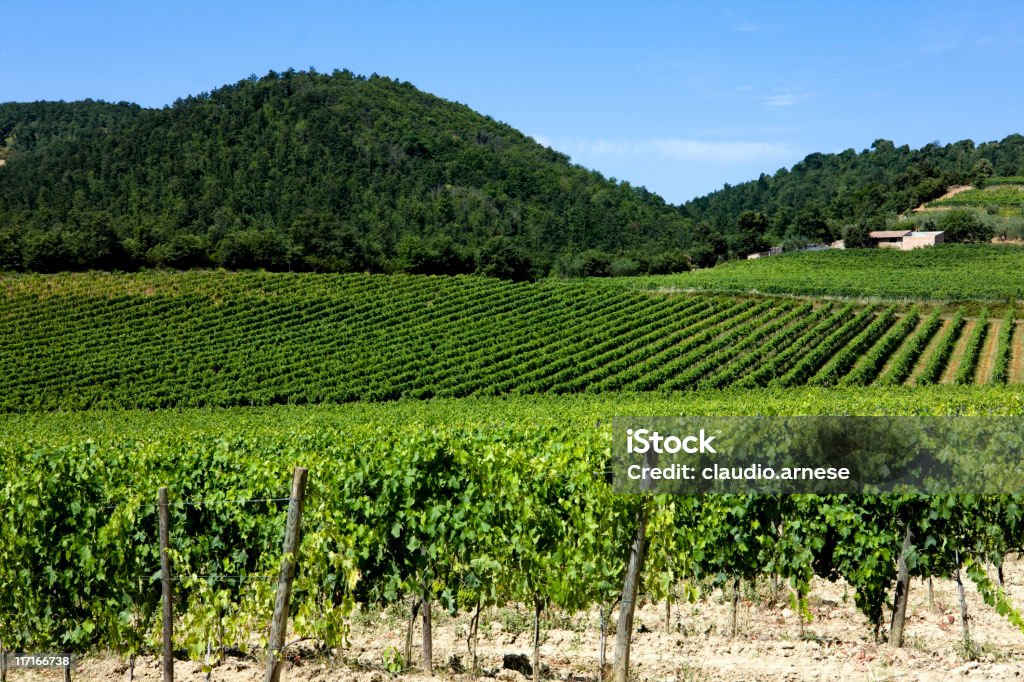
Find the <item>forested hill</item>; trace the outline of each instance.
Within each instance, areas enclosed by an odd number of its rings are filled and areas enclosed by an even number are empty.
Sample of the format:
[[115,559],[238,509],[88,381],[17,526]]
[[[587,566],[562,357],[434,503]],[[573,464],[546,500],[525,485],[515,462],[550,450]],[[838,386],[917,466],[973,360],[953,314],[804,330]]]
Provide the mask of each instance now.
[[917,150],[885,140],[876,140],[870,149],[858,153],[851,149],[837,154],[813,153],[788,170],[782,168],[772,176],[763,174],[756,180],[732,186],[693,200],[683,206],[684,213],[693,220],[707,223],[719,233],[727,234],[733,253],[757,250],[765,243],[788,239],[822,241],[840,238],[845,225],[861,223],[877,226],[926,201],[942,195],[949,186],[982,181],[989,176],[1024,176],[1024,136],[1013,134],[1001,141],[975,145],[971,139],[945,145],[934,143]]
[[507,125],[389,78],[290,71],[251,78],[157,109],[102,102],[2,104],[0,112],[0,270],[130,269],[145,266],[249,268],[337,271],[477,272],[523,278],[557,269],[576,274],[608,273],[613,266],[636,271],[666,271],[686,263],[682,250],[700,241],[678,210],[646,190],[610,180],[578,166]]

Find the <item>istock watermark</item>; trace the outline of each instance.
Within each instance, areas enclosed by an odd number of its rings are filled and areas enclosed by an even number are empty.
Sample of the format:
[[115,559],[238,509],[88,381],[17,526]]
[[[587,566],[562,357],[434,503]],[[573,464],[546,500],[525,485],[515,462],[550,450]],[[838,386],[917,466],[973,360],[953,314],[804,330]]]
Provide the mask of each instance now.
[[1024,492],[1024,417],[899,417],[813,416],[809,417],[619,417],[613,420],[613,475],[616,491],[625,493],[868,494],[890,492],[921,494],[1007,494]]

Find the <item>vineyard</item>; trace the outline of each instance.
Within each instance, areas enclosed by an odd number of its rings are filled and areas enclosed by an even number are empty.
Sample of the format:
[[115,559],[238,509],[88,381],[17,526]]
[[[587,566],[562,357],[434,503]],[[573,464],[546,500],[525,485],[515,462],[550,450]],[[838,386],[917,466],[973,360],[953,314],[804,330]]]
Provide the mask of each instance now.
[[[266,660],[293,466],[309,469],[288,630],[309,656],[386,673],[439,670],[447,663],[432,656],[431,624],[459,618],[458,667],[473,675],[502,666],[481,630],[482,614],[521,613],[530,636],[518,646],[537,678],[555,659],[541,653],[546,629],[581,616],[594,645],[594,665],[574,673],[592,681],[613,662],[617,629],[633,632],[623,608],[626,576],[635,575],[638,599],[664,610],[678,645],[697,646],[681,615],[700,623],[712,594],[723,595],[735,637],[740,595],[770,590],[805,644],[812,641],[825,585],[842,585],[861,641],[899,643],[916,631],[914,602],[905,616],[908,579],[969,587],[974,599],[959,598],[955,659],[985,660],[987,635],[974,614],[982,608],[1017,637],[1024,624],[1016,599],[1013,557],[1023,550],[1019,496],[642,496],[616,495],[609,481],[612,417],[630,415],[1024,415],[1024,326],[1007,300],[879,301],[641,290],[635,282],[555,281],[516,283],[484,278],[200,272],[6,277],[0,295],[0,539],[0,651],[110,651],[130,662],[159,652],[161,584],[158,512],[167,510],[173,579],[174,649],[218,680],[226,659]],[[394,643],[369,657],[352,639],[370,621],[370,636]],[[1009,250],[964,251],[981,259],[1006,259]],[[1001,655],[1019,663],[1024,649],[1009,643]],[[1020,433],[1005,433],[1001,444],[1016,448]],[[169,505],[157,505],[157,488],[168,488]]]
[[483,278],[440,278],[403,276],[184,273],[7,278],[0,304],[0,375],[6,379],[0,409],[10,412],[119,408],[217,407],[386,401],[408,398],[694,390],[733,387],[854,386],[944,383],[1017,384],[1023,382],[1024,332],[1011,306],[953,308],[710,294],[651,294],[628,288],[572,282],[515,283]]
[[[970,580],[997,612],[1023,628],[1024,622],[1001,588],[1003,557],[1021,549],[1019,500],[1015,497],[941,496],[615,496],[606,479],[611,435],[608,419],[619,414],[1023,414],[1021,392],[1005,387],[946,387],[917,388],[798,389],[697,393],[678,398],[559,398],[441,401],[331,407],[286,407],[215,411],[77,413],[13,416],[4,421],[0,497],[0,639],[8,650],[109,648],[129,658],[154,648],[159,632],[159,581],[155,489],[169,485],[177,644],[190,658],[215,664],[229,652],[259,649],[270,613],[291,466],[303,465],[310,473],[292,614],[295,635],[344,651],[353,618],[365,611],[403,604],[420,610],[429,633],[430,604],[467,616],[512,604],[526,605],[533,619],[536,645],[542,616],[595,609],[612,621],[638,522],[646,529],[647,553],[638,593],[680,609],[704,590],[775,580],[792,598],[802,631],[809,626],[809,590],[815,578],[844,579],[864,619],[864,636],[893,638],[890,596],[909,532],[915,540],[910,576]],[[967,652],[983,634],[964,629]],[[475,652],[476,631],[466,637],[469,653]],[[423,667],[430,669],[428,641],[424,640]]]
[[1010,301],[1024,298],[1024,283],[1019,274],[1024,266],[1024,249],[1002,245],[943,244],[936,247],[905,252],[887,249],[858,249],[803,252],[745,261],[728,262],[709,269],[671,275],[628,278],[613,281],[614,286],[624,283],[640,289],[737,293],[754,292],[803,296],[827,296],[900,300],[951,301]]
[[1010,178],[1000,180],[1018,180],[1018,183],[998,182],[993,182],[992,186],[981,189],[974,189],[961,192],[953,196],[930,202],[928,207],[965,207],[982,208],[993,206],[1004,208],[1019,208],[1024,206],[1024,187],[1019,183],[1019,179]]

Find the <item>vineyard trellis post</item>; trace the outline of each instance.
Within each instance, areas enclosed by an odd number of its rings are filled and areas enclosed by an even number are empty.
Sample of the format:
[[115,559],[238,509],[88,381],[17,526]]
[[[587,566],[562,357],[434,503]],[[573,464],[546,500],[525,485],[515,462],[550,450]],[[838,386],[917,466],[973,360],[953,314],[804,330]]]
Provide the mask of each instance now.
[[295,571],[299,536],[301,531],[301,517],[308,470],[303,467],[295,467],[294,471],[288,511],[280,570],[268,646],[268,654],[265,682],[278,682],[280,678],[283,646],[286,633],[291,589]]
[[426,675],[433,675],[432,627],[431,596],[429,589],[425,589],[422,601],[422,619],[423,617],[422,640],[423,664]]
[[637,516],[638,524],[631,544],[620,605],[620,614],[617,626],[614,660],[613,676],[614,682],[628,682],[630,646],[636,601],[644,557],[647,516],[647,499],[641,499]]
[[[641,496],[638,501],[636,530],[631,542],[620,603],[620,612],[617,626],[612,675],[614,682],[628,682],[630,649],[637,594],[640,583],[644,558],[649,507],[646,495],[651,491],[652,480],[645,478],[641,483]],[[645,456],[645,466],[653,468],[657,466],[657,456],[650,450]]]
[[169,517],[167,487],[161,486],[158,490],[158,507],[162,594],[162,627],[163,650],[162,672],[163,682],[173,682],[174,677],[173,666],[173,648],[172,644],[173,628],[173,619],[170,562],[168,550],[169,540]]
[[906,611],[909,598],[910,580],[907,557],[910,550],[913,537],[911,526],[908,520],[901,549],[897,563],[897,578],[896,593],[890,628],[891,637],[890,642],[892,646],[898,648],[903,646]]

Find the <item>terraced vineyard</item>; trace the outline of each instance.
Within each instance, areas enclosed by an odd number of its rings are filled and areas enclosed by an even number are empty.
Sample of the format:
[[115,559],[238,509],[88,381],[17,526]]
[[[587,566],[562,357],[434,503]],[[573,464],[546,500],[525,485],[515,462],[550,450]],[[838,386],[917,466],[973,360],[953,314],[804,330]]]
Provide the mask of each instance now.
[[1021,384],[1024,333],[1012,313],[976,317],[965,309],[949,315],[927,305],[905,310],[889,305],[708,294],[654,294],[628,289],[570,282],[514,283],[491,279],[206,272],[169,274],[40,276],[5,278],[0,309],[0,373],[7,389],[0,397],[0,409],[7,411],[108,408],[298,404],[519,394],[678,390],[730,387],[956,383]]
[[984,207],[988,206],[1009,207],[1019,207],[1024,205],[1024,185],[1001,182],[994,186],[981,189],[973,189],[958,193],[953,196],[930,202],[929,207]]

